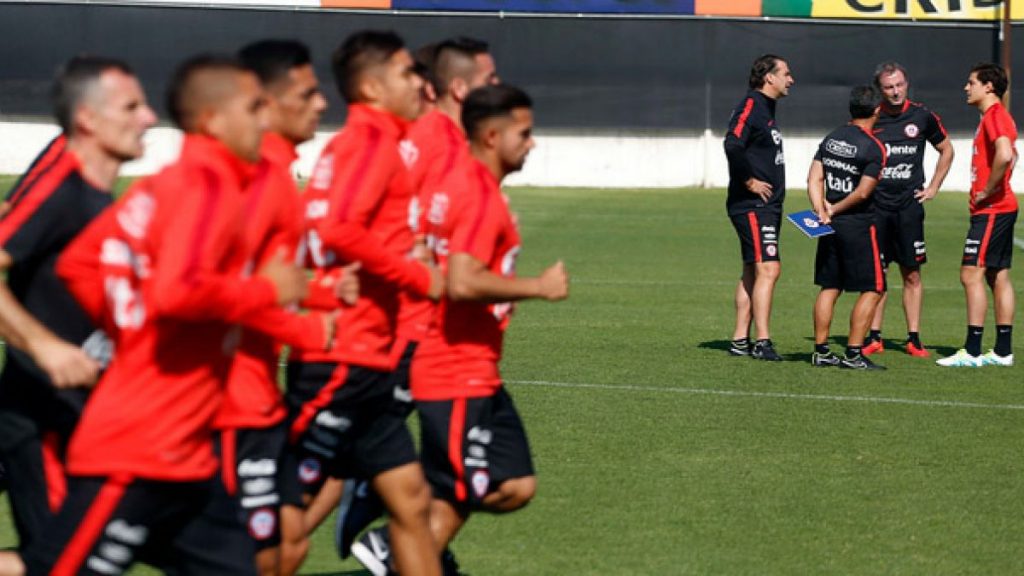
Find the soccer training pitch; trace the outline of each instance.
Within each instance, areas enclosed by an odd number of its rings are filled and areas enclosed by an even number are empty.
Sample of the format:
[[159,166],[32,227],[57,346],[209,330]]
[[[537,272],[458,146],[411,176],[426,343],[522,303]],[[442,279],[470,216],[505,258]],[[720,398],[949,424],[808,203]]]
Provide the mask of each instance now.
[[[889,371],[865,373],[811,367],[814,243],[786,223],[782,235],[783,272],[776,294],[773,337],[786,362],[770,364],[726,355],[733,319],[733,294],[740,267],[737,241],[724,211],[723,190],[669,190],[663,191],[513,189],[509,193],[524,235],[519,274],[533,275],[558,258],[564,259],[572,279],[571,298],[560,304],[526,303],[519,306],[508,334],[503,371],[530,434],[539,480],[538,496],[526,510],[503,517],[475,515],[452,546],[464,572],[474,575],[743,574],[1024,574],[1024,386],[1019,368],[944,369],[902,353],[903,324],[898,271],[890,272],[891,299],[885,334],[887,351],[876,358]],[[950,354],[963,343],[966,310],[957,272],[967,226],[967,198],[960,193],[943,193],[926,207],[929,264],[924,267],[925,298],[921,337],[934,354]],[[356,562],[336,559],[330,522],[318,530],[304,575],[364,574]],[[842,351],[853,295],[840,297],[833,328],[838,336],[832,348]],[[0,547],[15,542],[3,504]],[[808,207],[803,191],[791,190],[787,212]],[[990,312],[983,346],[993,346],[994,329]],[[1024,282],[1017,268],[1012,272],[1019,291]]]

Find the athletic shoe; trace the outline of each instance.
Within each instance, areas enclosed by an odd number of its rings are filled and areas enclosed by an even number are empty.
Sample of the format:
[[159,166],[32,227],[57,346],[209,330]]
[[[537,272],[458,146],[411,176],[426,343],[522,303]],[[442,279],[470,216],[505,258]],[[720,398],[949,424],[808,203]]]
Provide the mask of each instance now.
[[389,576],[395,572],[391,569],[391,557],[387,525],[380,528],[373,529],[367,532],[351,546],[351,554],[374,576]]
[[1005,356],[1001,356],[994,352],[991,348],[988,352],[980,356],[983,365],[1003,366],[1010,367],[1014,365],[1013,353]]
[[945,358],[942,358],[936,361],[936,365],[947,367],[979,367],[983,365],[983,357],[970,355],[964,348],[958,350],[955,354]]
[[908,354],[914,357],[921,358],[926,358],[930,357],[930,352],[921,345],[918,345],[912,342],[908,341],[906,344],[906,350]]
[[740,340],[732,340],[730,343],[730,347],[728,353],[733,356],[749,356],[751,352],[751,346],[749,341],[744,342]]
[[872,362],[862,354],[859,354],[853,357],[845,357],[840,358],[839,366],[844,369],[867,370],[886,370],[886,367],[878,365]]
[[830,351],[825,353],[813,352],[811,361],[812,365],[818,367],[826,367],[839,366],[841,362],[840,358]]
[[343,495],[336,515],[335,534],[335,546],[340,558],[345,559],[349,556],[349,552],[356,537],[372,522],[383,514],[384,508],[380,499],[370,487],[368,481],[359,479],[355,480],[349,479],[344,482]]
[[751,357],[757,360],[772,361],[783,361],[782,357],[775,351],[771,340],[758,340],[753,346],[750,353]]
[[884,353],[884,343],[880,340],[873,340],[866,344],[862,348],[862,353],[865,357],[876,353]]

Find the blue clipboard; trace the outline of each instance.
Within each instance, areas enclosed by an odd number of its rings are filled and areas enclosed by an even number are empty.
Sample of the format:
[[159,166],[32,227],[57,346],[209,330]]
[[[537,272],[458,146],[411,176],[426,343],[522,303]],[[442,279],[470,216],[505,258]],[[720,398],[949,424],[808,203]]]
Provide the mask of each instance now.
[[803,232],[808,237],[814,239],[834,233],[834,229],[830,226],[826,224],[822,224],[813,210],[806,210],[787,215],[787,219]]

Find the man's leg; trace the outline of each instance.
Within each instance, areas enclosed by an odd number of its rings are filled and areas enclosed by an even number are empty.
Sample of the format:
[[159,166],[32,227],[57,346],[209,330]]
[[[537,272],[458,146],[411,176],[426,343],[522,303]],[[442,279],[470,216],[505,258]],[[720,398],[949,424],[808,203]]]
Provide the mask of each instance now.
[[469,519],[469,509],[460,508],[445,500],[434,498],[431,503],[430,512],[430,527],[434,540],[436,554],[441,554]]
[[834,306],[840,292],[838,289],[828,288],[821,290],[817,296],[814,308],[814,336],[816,345],[827,344],[834,310]]
[[770,339],[770,319],[774,290],[781,271],[780,262],[775,261],[755,263],[755,279],[751,299],[751,305],[753,320],[756,327],[757,339],[762,340]]
[[994,348],[992,353],[986,354],[986,363],[1007,366],[1013,366],[1012,339],[1012,333],[1015,310],[1015,296],[1009,276],[1009,269],[1002,269],[989,269],[986,275],[992,290],[995,310],[996,328],[996,339]]
[[878,292],[867,291],[860,294],[851,312],[850,323],[850,331],[848,337],[848,348],[861,348],[870,325],[875,310],[879,303],[881,296]]
[[[908,333],[918,333],[920,330],[920,321],[923,298],[923,286],[919,267],[906,267],[901,265],[900,267],[903,283],[903,304],[906,320]],[[880,301],[879,308],[883,305]]]
[[750,329],[753,318],[751,303],[755,280],[755,264],[743,264],[742,274],[737,286],[735,296],[736,322],[733,335],[733,340],[737,340],[748,339],[750,335]]
[[307,556],[309,548],[309,541],[306,527],[304,523],[304,510],[300,507],[292,505],[283,505],[280,510],[281,532],[280,565],[280,573],[284,576],[296,574]]
[[[962,266],[960,278],[965,291],[967,310],[967,321],[969,330],[975,328],[980,331],[984,326],[988,303],[986,288],[985,268],[974,266]],[[970,336],[965,344],[965,348],[969,354],[977,357],[980,353],[980,334],[976,346]]]
[[438,554],[430,528],[431,493],[419,463],[409,463],[378,474],[371,480],[372,487],[381,497],[389,513],[390,542],[397,572],[404,575],[441,575]]

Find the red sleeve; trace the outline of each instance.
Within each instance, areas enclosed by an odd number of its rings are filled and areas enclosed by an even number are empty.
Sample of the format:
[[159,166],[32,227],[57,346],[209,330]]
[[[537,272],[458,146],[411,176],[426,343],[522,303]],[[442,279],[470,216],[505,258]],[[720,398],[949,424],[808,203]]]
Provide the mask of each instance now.
[[[276,300],[274,287],[268,280],[258,277],[243,278],[238,274],[226,274],[221,271],[223,262],[232,257],[231,252],[245,246],[237,223],[238,199],[233,197],[233,191],[224,188],[216,175],[204,170],[183,182],[165,182],[163,194],[157,193],[158,205],[153,224],[155,234],[151,234],[152,256],[152,288],[156,315],[187,320],[204,320],[215,319],[236,323],[258,309],[273,306]],[[183,193],[190,186],[196,186],[196,175],[204,182],[204,189]]]
[[[390,155],[382,144],[383,136],[379,130],[370,130],[359,154],[336,154],[335,175],[329,192],[330,208],[327,216],[317,223],[317,232],[326,248],[333,250],[344,262],[360,262],[363,270],[419,295],[426,295],[430,285],[430,274],[425,266],[388,251],[378,239],[368,231],[369,224],[397,171],[402,169],[397,153]],[[351,162],[352,157],[358,158],[358,162]]]
[[453,213],[450,247],[450,253],[465,253],[486,264],[490,262],[493,257],[500,228],[494,216],[497,211],[494,203],[502,201],[499,195],[493,192],[483,181],[466,191],[463,197],[465,203]]
[[310,351],[324,350],[326,346],[322,315],[318,313],[313,313],[306,315],[299,315],[276,306],[266,309],[261,309],[241,319],[240,322],[248,328],[273,338],[278,342],[297,348]]
[[111,334],[107,321],[110,315],[106,313],[106,304],[103,274],[100,258],[104,240],[111,237],[115,227],[114,216],[119,204],[115,204],[104,211],[85,228],[62,252],[56,264],[56,273],[96,326],[103,326]]

